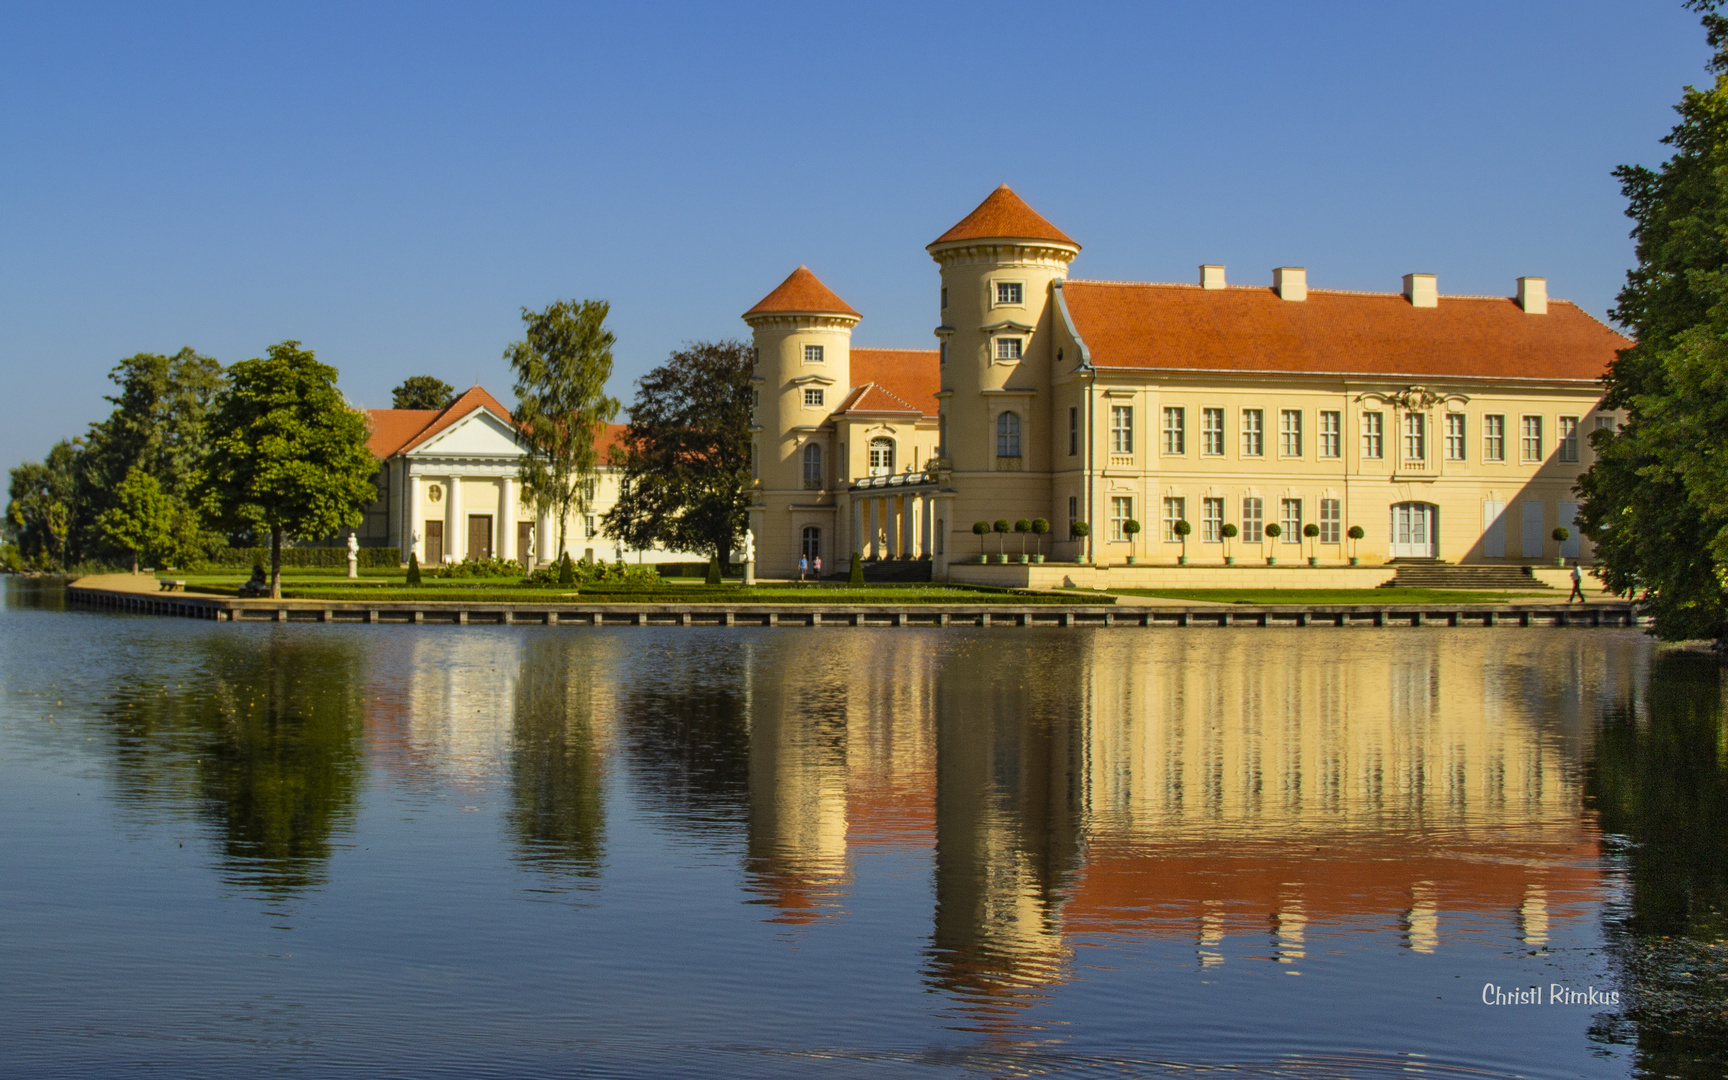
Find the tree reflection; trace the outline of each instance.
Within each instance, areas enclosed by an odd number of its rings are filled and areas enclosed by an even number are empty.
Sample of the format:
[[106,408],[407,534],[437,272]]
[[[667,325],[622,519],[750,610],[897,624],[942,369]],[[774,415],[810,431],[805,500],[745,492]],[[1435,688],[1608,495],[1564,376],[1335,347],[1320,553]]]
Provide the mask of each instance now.
[[532,869],[590,887],[598,883],[605,854],[604,752],[597,734],[595,662],[579,638],[537,637],[524,647],[514,706],[514,751],[511,757],[511,801],[507,816],[518,846],[518,859]]
[[749,801],[751,728],[748,675],[741,650],[716,651],[702,655],[700,668],[672,659],[635,679],[622,691],[621,724],[629,750],[631,776],[645,803],[659,813],[665,826],[715,840],[735,834],[738,824],[745,820]]
[[1627,1032],[1603,1025],[1595,1034],[1612,1042],[1636,1036],[1641,1072],[1660,1076],[1712,1078],[1728,1075],[1728,882],[1728,728],[1723,724],[1722,673],[1715,657],[1694,653],[1667,653],[1653,663],[1645,709],[1624,706],[1606,718],[1589,771],[1587,790],[1612,841],[1623,845],[1630,884],[1628,903],[1609,918],[1610,951],[1621,978]]
[[361,663],[356,652],[341,643],[274,634],[262,641],[215,633],[195,641],[191,673],[178,675],[177,686],[163,686],[159,668],[131,672],[119,679],[108,710],[116,736],[117,783],[122,799],[138,806],[191,806],[221,834],[226,880],[274,895],[292,894],[323,883],[334,836],[352,828],[361,766]]

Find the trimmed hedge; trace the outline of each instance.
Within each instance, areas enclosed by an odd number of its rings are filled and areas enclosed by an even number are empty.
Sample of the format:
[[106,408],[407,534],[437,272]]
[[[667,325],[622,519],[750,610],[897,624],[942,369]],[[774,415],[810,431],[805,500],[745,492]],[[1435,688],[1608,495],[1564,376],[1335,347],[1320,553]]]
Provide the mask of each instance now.
[[[281,551],[281,565],[285,568],[317,568],[346,569],[348,552],[346,547],[285,547]],[[267,568],[270,563],[270,549],[266,547],[220,547],[198,562],[200,567],[249,569],[260,560]],[[393,547],[361,547],[358,552],[358,567],[368,569],[394,569],[401,565],[399,550]]]

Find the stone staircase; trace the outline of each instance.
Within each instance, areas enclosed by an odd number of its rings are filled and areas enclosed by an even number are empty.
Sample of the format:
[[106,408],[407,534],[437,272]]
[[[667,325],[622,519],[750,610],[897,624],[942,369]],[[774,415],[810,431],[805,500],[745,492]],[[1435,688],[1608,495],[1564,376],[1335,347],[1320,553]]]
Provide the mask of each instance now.
[[1395,577],[1380,587],[1387,588],[1462,589],[1486,591],[1520,591],[1549,589],[1548,585],[1533,575],[1530,567],[1514,565],[1455,565],[1425,560],[1394,563]]

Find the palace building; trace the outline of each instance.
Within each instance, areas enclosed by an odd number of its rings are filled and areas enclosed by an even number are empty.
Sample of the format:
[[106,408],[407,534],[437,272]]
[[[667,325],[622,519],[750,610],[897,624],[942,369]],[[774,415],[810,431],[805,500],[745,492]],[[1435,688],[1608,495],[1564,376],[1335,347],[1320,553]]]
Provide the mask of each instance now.
[[1601,376],[1627,339],[1570,302],[1548,298],[1545,278],[1519,277],[1512,296],[1442,296],[1434,274],[1405,274],[1400,292],[1373,293],[1311,288],[1304,267],[1274,268],[1269,285],[1229,285],[1222,265],[1203,265],[1192,284],[1084,281],[1067,276],[1082,247],[1004,186],[926,248],[938,267],[936,350],[852,349],[859,314],[802,266],[743,315],[756,344],[756,500],[750,516],[761,574],[793,575],[801,555],[841,571],[855,550],[868,560],[925,560],[939,581],[954,563],[980,560],[973,522],[1045,518],[1052,528],[1039,545],[1052,560],[1097,564],[1313,561],[1324,566],[1407,558],[1506,565],[1590,556],[1574,525],[1576,479],[1591,461],[1588,433],[1616,422],[1601,406]]

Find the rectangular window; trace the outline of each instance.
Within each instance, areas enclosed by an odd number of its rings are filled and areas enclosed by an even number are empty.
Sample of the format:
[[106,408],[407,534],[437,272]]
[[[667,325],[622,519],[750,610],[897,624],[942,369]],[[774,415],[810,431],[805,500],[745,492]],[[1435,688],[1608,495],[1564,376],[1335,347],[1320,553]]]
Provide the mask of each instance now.
[[1320,416],[1320,433],[1319,456],[1323,458],[1339,458],[1341,454],[1341,413],[1337,411],[1321,411]]
[[1303,453],[1302,412],[1298,410],[1285,409],[1280,411],[1280,457],[1301,457]]
[[1069,431],[1069,456],[1077,456],[1078,452],[1079,438],[1078,407],[1070,407],[1068,411]]
[[1383,433],[1383,414],[1379,412],[1365,412],[1362,417],[1363,459],[1380,459],[1384,458]]
[[996,343],[997,347],[996,356],[997,360],[1018,360],[1022,358],[1022,351],[1023,339],[1016,337],[1011,338],[999,338]]
[[584,520],[585,536],[590,539],[597,535],[596,518],[594,515],[586,515]]
[[1599,415],[1594,418],[1594,429],[1600,431],[1606,430],[1612,432],[1615,426],[1615,417],[1608,415]]
[[947,354],[947,341],[945,340],[939,343],[939,365],[945,365]]
[[1521,457],[1523,462],[1540,462],[1543,458],[1543,437],[1541,416],[1527,416],[1521,417]]
[[1263,456],[1264,448],[1263,411],[1259,409],[1243,409],[1242,414],[1242,455],[1246,457],[1256,457]]
[[1558,418],[1558,459],[1563,462],[1579,462],[1579,440],[1578,435],[1579,421],[1577,417],[1562,416]]
[[1185,499],[1180,497],[1166,497],[1163,501],[1163,541],[1169,543],[1179,542],[1182,538],[1177,534],[1175,527],[1177,522],[1185,519]]
[[1448,414],[1446,418],[1445,451],[1446,459],[1452,461],[1465,461],[1466,417],[1462,414]]
[[1405,414],[1404,445],[1404,459],[1408,461],[1423,461],[1426,457],[1425,424],[1426,414],[1412,412]]
[[948,305],[948,287],[942,287],[940,291],[940,305],[942,310],[946,309]]
[[824,351],[825,347],[822,345],[807,345],[804,348],[804,363],[820,363],[824,361]]
[[1078,522],[1078,500],[1077,496],[1070,496],[1068,499],[1068,516],[1069,530],[1067,535],[1071,540],[1073,537],[1073,526]]
[[824,390],[819,388],[806,388],[804,391],[804,405],[807,407],[819,407],[824,405]]
[[1171,455],[1185,455],[1185,409],[1181,407],[1164,407],[1163,412],[1163,453]]
[[1021,283],[1005,282],[996,282],[997,305],[1016,305],[1022,303],[1022,287]]
[[1340,499],[1320,499],[1319,542],[1327,544],[1339,544],[1342,540],[1342,504]]
[[1225,451],[1224,410],[1220,408],[1204,408],[1202,412],[1202,454],[1209,456],[1222,456]]
[[1202,541],[1208,543],[1221,543],[1224,511],[1224,499],[1217,497],[1210,497],[1202,499]]
[[1242,520],[1240,530],[1243,543],[1261,543],[1263,539],[1263,500],[1257,497],[1244,497],[1242,501]]
[[1133,406],[1111,406],[1111,454],[1132,454],[1134,450]]
[[1506,428],[1504,415],[1484,415],[1483,420],[1483,460],[1496,462],[1505,460],[1505,442]]
[[1301,544],[1303,523],[1302,499],[1280,499],[1280,523],[1282,531],[1281,542]]
[[1111,498],[1111,539],[1115,541],[1128,541],[1129,536],[1124,527],[1127,521],[1133,519],[1133,498],[1116,496]]

